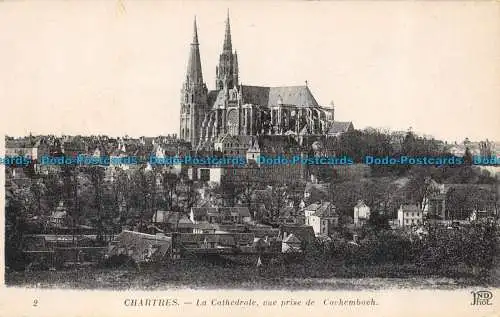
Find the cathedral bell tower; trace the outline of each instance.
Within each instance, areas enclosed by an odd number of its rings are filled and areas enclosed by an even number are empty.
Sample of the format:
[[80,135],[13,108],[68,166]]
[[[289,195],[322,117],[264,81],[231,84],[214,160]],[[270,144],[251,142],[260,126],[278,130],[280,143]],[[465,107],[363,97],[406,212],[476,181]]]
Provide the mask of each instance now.
[[216,68],[216,90],[231,89],[238,86],[238,63],[237,54],[232,52],[231,32],[230,28],[229,11],[228,13],[226,23],[225,35],[222,53],[220,55],[219,64]]
[[203,80],[198,38],[197,30],[196,17],[194,20],[194,32],[190,50],[190,54],[188,62],[186,77],[181,92],[180,132],[180,139],[190,142],[194,146],[198,143],[200,136],[200,126],[208,107],[207,104],[207,97],[208,91],[206,85]]

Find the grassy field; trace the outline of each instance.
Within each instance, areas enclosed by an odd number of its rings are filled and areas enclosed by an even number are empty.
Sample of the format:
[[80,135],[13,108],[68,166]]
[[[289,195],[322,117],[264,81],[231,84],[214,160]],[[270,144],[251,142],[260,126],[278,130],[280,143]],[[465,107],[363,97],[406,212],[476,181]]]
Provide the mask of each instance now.
[[173,264],[153,267],[143,267],[139,270],[131,268],[125,269],[86,268],[69,270],[24,272],[20,271],[10,271],[6,273],[6,286],[49,288],[84,289],[104,289],[123,290],[130,289],[159,290],[185,288],[208,289],[291,289],[356,290],[402,288],[433,289],[451,289],[475,286],[499,286],[498,280],[489,276],[478,278],[456,268],[436,274],[411,265],[398,266],[390,265],[364,267],[342,266],[326,268],[322,272],[303,265],[294,265],[256,268],[255,266],[230,266],[222,264],[208,265],[181,261]]

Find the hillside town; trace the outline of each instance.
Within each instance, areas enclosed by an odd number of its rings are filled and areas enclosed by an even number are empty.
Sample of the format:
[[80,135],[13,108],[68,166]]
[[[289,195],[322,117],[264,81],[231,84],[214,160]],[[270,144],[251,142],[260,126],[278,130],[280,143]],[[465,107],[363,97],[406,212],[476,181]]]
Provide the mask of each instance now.
[[[203,79],[197,24],[195,20],[186,73],[181,88],[179,134],[152,137],[59,135],[34,135],[5,138],[6,219],[5,228],[7,283],[12,276],[27,277],[8,272],[55,271],[89,268],[133,266],[139,271],[152,264],[163,268],[168,280],[185,280],[189,284],[208,278],[212,284],[221,280],[244,279],[266,276],[271,280],[287,276],[310,278],[329,277],[333,274],[362,277],[371,276],[488,276],[498,259],[498,227],[500,196],[498,142],[485,140],[450,143],[411,131],[392,131],[372,128],[356,129],[352,121],[336,121],[334,104],[320,105],[308,85],[271,87],[242,85],[238,67],[238,57],[232,45],[229,13],[224,33],[223,48],[216,68],[215,89],[209,90]],[[397,162],[402,157],[411,158],[406,164],[367,164],[366,156]],[[445,159],[457,159],[458,164],[445,164]],[[435,162],[419,164],[415,158]]]
[[[393,146],[391,135],[369,129],[350,131],[330,138],[310,136],[301,142],[289,136],[231,137],[230,147],[238,150],[237,154],[248,159],[246,165],[234,165],[150,164],[149,157],[177,157],[209,155],[220,157],[234,155],[234,150],[221,149],[203,153],[192,149],[190,144],[173,136],[150,138],[112,138],[104,136],[31,136],[23,138],[6,138],[6,157],[30,157],[29,165],[6,165],[7,254],[14,267],[18,261],[26,267],[43,262],[48,269],[85,264],[92,265],[111,257],[127,256],[135,263],[147,263],[152,261],[179,260],[190,255],[250,256],[255,263],[281,257],[285,254],[300,254],[319,241],[323,243],[345,243],[354,248],[359,247],[367,237],[367,229],[422,238],[433,228],[454,231],[479,223],[496,223],[498,219],[499,193],[498,174],[495,166],[370,166],[359,163],[348,165],[257,165],[256,155],[276,156],[297,153],[303,156],[337,155],[341,153],[369,153],[371,140],[376,140],[377,148],[383,148],[379,142],[385,142],[388,156],[402,152],[421,156],[433,149],[432,155],[450,155],[453,148],[442,142],[427,139],[408,131],[399,148]],[[79,155],[94,157],[136,157],[136,163],[99,165],[71,164],[42,164],[42,157],[75,157]],[[223,136],[216,142],[225,145],[229,137]],[[355,137],[364,142],[350,142]]]

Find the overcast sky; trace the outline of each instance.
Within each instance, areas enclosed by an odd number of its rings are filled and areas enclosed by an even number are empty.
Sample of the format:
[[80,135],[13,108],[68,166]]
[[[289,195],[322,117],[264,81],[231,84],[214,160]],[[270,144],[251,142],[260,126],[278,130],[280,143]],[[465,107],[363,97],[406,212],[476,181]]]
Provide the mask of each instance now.
[[181,85],[185,75],[194,14],[197,18],[204,79],[210,89],[214,88],[215,68],[223,43],[226,12],[230,10],[233,46],[238,52],[241,84],[279,86],[304,84],[306,80],[319,103],[326,105],[333,100],[336,107],[335,120],[353,122],[356,128],[370,126],[404,130],[411,127],[416,131],[452,141],[468,137],[477,140],[486,138],[500,140],[500,3],[488,2],[346,2],[214,2],[138,1],[121,3],[113,1],[48,2],[0,2],[0,100],[3,112],[1,128],[10,135],[23,135],[30,132],[48,134],[104,134],[133,136],[178,133]]

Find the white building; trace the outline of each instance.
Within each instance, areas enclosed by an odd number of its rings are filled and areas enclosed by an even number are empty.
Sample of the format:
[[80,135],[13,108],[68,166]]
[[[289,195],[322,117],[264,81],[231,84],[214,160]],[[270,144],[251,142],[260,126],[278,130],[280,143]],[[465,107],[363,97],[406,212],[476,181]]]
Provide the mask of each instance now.
[[423,213],[418,206],[414,205],[401,205],[401,206],[398,210],[398,225],[401,227],[421,225],[423,222]]
[[223,167],[190,167],[188,170],[188,177],[192,180],[198,180],[202,181],[216,184],[220,184],[224,173]]
[[362,225],[369,219],[370,215],[370,208],[361,200],[355,205],[354,210],[354,225],[356,226],[360,226]]
[[339,217],[335,210],[335,206],[329,202],[324,202],[320,203],[314,203],[304,208],[305,220],[305,224],[312,227],[316,236],[325,235],[327,236],[331,234],[331,226],[337,226]]

